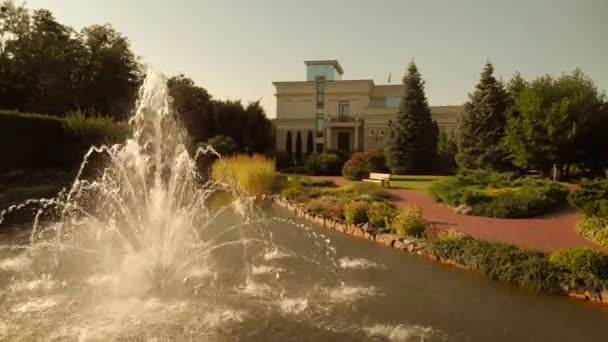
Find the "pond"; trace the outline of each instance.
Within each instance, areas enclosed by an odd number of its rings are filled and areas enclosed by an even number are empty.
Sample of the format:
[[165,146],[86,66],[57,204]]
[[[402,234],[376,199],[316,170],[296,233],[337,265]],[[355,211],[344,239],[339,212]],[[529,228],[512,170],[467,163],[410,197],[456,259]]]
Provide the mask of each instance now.
[[[0,306],[0,338],[10,340],[131,340],[157,338],[161,340],[263,341],[604,341],[608,333],[608,310],[604,307],[553,296],[538,294],[494,282],[477,275],[377,245],[300,221],[283,209],[270,205],[245,229],[224,234],[225,241],[241,241],[237,245],[216,249],[201,268],[191,269],[190,278],[162,293],[144,293],[128,287],[149,288],[142,277],[124,281],[124,274],[98,273],[95,269],[66,272],[32,272],[43,267],[31,252],[26,254],[5,248],[0,263],[2,302]],[[30,240],[27,229],[4,230],[1,236],[0,246],[17,246]],[[235,226],[242,219],[232,213],[225,213],[217,222],[218,226]],[[83,268],[100,266],[81,259]],[[76,267],[71,259],[70,267]]]

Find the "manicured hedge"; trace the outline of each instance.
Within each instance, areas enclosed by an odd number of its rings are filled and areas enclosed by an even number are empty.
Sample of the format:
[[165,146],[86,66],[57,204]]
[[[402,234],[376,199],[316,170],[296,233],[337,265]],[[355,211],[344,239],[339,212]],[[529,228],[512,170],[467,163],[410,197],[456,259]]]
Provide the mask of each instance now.
[[492,279],[504,282],[516,284],[534,290],[552,293],[562,293],[569,290],[578,289],[584,289],[598,291],[606,287],[608,283],[605,272],[598,271],[598,265],[605,265],[607,256],[601,252],[586,250],[582,252],[577,249],[573,251],[569,250],[561,251],[551,255],[538,251],[523,250],[511,245],[500,243],[477,240],[470,237],[457,234],[449,234],[430,239],[427,248],[429,253],[444,260],[449,260],[459,265],[479,271]]
[[568,197],[569,202],[580,211],[587,216],[592,216],[608,218],[608,178],[599,178],[594,180],[587,179],[583,179],[580,184],[580,190],[572,192]]
[[52,168],[67,170],[77,167],[81,161],[84,153],[91,145],[124,139],[128,131],[126,126],[113,123],[109,119],[101,118],[85,119],[83,115],[77,114],[61,118],[47,115],[22,113],[11,111],[0,111],[0,172],[18,169],[27,170],[34,170]]
[[508,173],[495,173],[480,171],[470,171],[438,181],[430,187],[429,192],[436,201],[445,203],[465,213],[482,216],[504,218],[521,218],[537,216],[547,213],[560,207],[567,203],[566,198],[569,190],[561,184],[547,180],[521,177]]

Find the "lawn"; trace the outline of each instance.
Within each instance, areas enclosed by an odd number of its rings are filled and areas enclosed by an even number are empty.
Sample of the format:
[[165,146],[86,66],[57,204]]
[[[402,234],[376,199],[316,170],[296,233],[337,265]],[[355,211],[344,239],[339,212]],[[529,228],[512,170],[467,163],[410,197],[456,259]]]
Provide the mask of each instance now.
[[432,183],[439,180],[444,178],[448,176],[428,175],[392,175],[391,177],[390,184],[391,188],[411,190],[426,192],[428,192],[428,189]]

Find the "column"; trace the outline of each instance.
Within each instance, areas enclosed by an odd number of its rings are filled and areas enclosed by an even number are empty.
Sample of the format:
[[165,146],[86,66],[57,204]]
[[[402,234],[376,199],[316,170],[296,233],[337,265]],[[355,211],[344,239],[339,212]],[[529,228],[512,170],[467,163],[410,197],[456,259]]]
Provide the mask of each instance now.
[[325,150],[331,149],[331,132],[330,127],[327,127],[326,130],[326,135],[325,139],[326,143]]
[[358,151],[359,150],[359,146],[358,142],[359,138],[359,127],[355,126],[357,127],[354,127],[354,151]]

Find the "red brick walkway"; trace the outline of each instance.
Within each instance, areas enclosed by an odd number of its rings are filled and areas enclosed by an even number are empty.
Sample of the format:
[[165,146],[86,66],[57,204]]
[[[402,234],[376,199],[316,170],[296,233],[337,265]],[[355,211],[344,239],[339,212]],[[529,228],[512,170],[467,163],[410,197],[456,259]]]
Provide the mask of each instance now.
[[[415,191],[399,189],[388,189],[397,199],[397,206],[401,207],[409,203],[414,204],[421,207],[427,220],[438,227],[447,227],[470,235],[476,238],[513,244],[525,248],[552,251],[557,249],[582,246],[601,249],[598,245],[578,235],[574,229],[578,215],[573,209],[538,218],[522,219],[503,219],[464,215],[458,214],[446,206],[437,203],[426,194]],[[329,179],[340,185],[349,182],[341,177],[318,177],[325,179]]]

